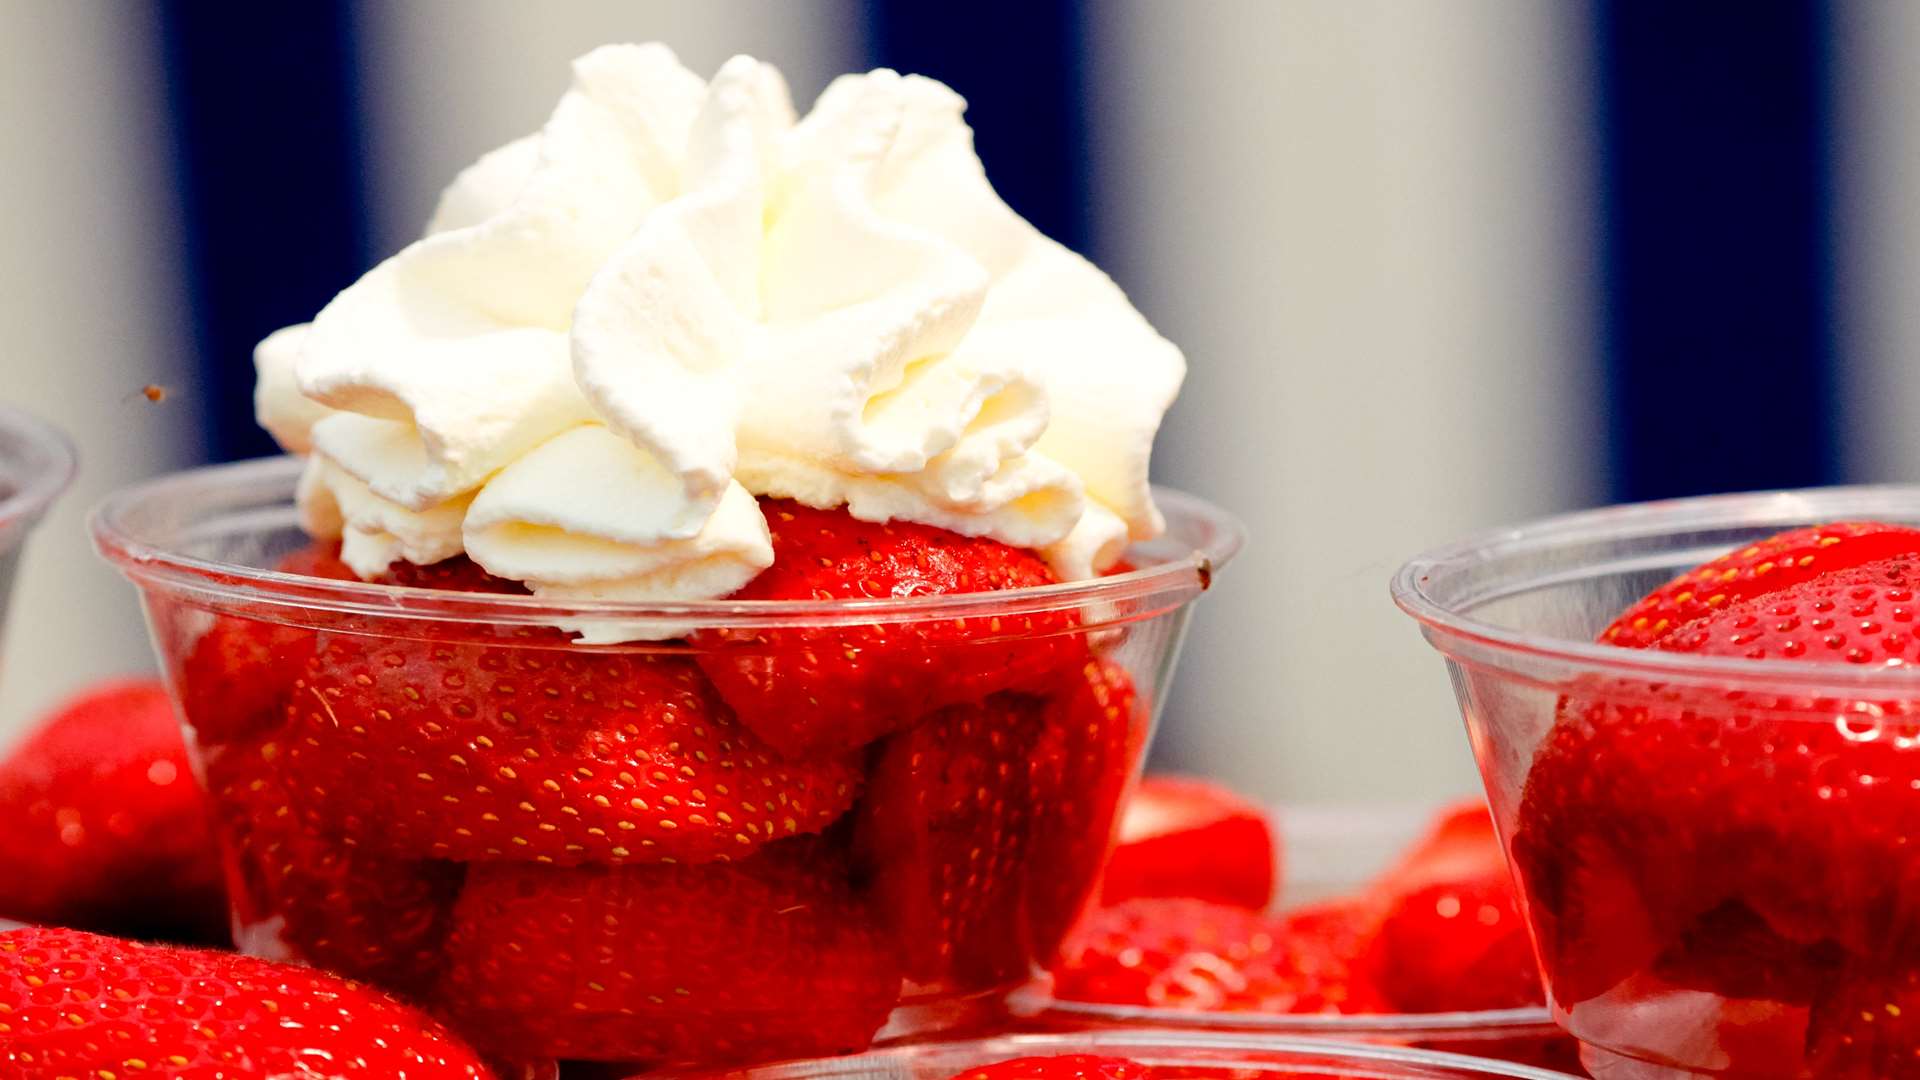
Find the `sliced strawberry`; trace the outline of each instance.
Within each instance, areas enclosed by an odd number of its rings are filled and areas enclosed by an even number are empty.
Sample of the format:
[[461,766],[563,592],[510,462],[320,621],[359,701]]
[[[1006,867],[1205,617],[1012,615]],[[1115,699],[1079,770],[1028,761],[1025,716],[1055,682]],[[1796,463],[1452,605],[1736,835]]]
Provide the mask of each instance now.
[[1516,1008],[1545,1002],[1537,965],[1511,882],[1504,865],[1477,879],[1432,884],[1397,898],[1378,935],[1372,972],[1376,984],[1398,1011],[1412,1013]]
[[1186,896],[1261,910],[1272,904],[1276,883],[1277,841],[1263,808],[1218,784],[1199,779],[1151,775],[1142,781],[1126,804],[1118,841],[1100,887],[1103,904],[1150,896]]
[[457,907],[442,1004],[460,1027],[489,1048],[516,1057],[544,1056],[657,1064],[692,1061],[710,1063],[833,1054],[864,1048],[896,1002],[900,985],[899,964],[868,910],[850,888],[845,863],[822,843],[804,840],[774,846],[743,862],[728,864],[561,868],[501,863],[475,865]]
[[0,1066],[9,1080],[55,1080],[68,1077],[117,1078],[145,1075],[188,1078],[324,1076],[341,1080],[480,1080],[492,1075],[474,1054],[426,1016],[378,992],[320,972],[236,954],[145,945],[71,930],[23,929],[0,934]]
[[469,860],[525,860],[561,863],[739,859],[776,838],[819,832],[851,807],[860,773],[852,760],[784,761],[737,724],[695,665],[670,656],[580,652],[557,635],[504,647],[326,634],[295,697],[287,767],[307,795],[348,838],[391,855]]
[[1078,672],[1049,696],[1042,733],[1029,761],[1029,794],[1032,801],[1026,892],[1030,932],[1040,963],[1048,961],[1090,900],[1112,846],[1123,797],[1144,745],[1147,717],[1128,671],[1113,661],[1089,659]]
[[174,710],[165,690],[154,680],[126,680],[99,685],[62,704],[0,764],[0,916],[140,935],[203,941],[225,940],[224,901],[208,802],[192,774]]
[[878,751],[855,823],[855,843],[882,911],[892,925],[911,977],[924,983],[954,982],[975,989],[1015,984],[1029,976],[1036,951],[1024,914],[1023,895],[1029,880],[1033,769],[1048,770],[1035,756],[1048,728],[1045,702],[1019,695],[996,695],[980,705],[952,706],[889,738]]
[[1657,643],[1678,628],[1723,607],[1788,588],[1832,572],[1895,556],[1920,554],[1920,530],[1872,522],[1844,522],[1787,531],[1723,555],[1668,582],[1626,610],[1598,635],[1600,641],[1634,649]]
[[1193,1010],[1284,1013],[1350,1013],[1379,1011],[1381,1000],[1341,942],[1293,930],[1285,920],[1238,907],[1188,899],[1139,899],[1095,912],[1075,929],[1053,970],[1055,995],[1066,1000]]
[[948,1080],[1151,1080],[1155,1072],[1146,1066],[1125,1058],[1090,1055],[1058,1055],[1012,1059],[991,1064],[957,1074]]
[[[958,703],[976,703],[995,692],[1038,687],[1083,661],[1087,649],[1071,612],[826,627],[716,632],[702,636],[702,664],[743,723],[782,753],[795,758],[841,752],[864,745],[935,709]],[[1054,584],[1054,575],[1034,553],[920,524],[861,522],[841,510],[817,510],[787,501],[763,501],[776,560],[734,597],[741,600],[855,600],[993,591]]]
[[[463,871],[457,864],[383,858],[328,835],[312,822],[285,781],[286,744],[271,738],[224,748],[209,757],[207,779],[219,806],[233,902],[242,944],[251,948],[284,948],[301,960],[417,998],[432,987],[438,971],[450,911]],[[276,936],[272,943],[255,940],[263,932]]]

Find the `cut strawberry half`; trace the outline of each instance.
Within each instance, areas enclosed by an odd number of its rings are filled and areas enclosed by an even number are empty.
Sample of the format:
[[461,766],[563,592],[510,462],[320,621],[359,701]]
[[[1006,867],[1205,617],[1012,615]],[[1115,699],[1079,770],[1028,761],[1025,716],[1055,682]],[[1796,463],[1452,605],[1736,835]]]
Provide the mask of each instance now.
[[860,777],[853,760],[784,761],[737,723],[694,664],[668,656],[580,652],[556,638],[551,648],[529,641],[506,647],[326,634],[295,697],[287,767],[305,794],[348,839],[393,856],[473,861],[524,860],[566,865],[674,860],[693,862],[745,857],[774,839],[820,832],[853,805]]
[[[700,635],[701,663],[743,723],[780,752],[794,759],[841,752],[867,744],[938,708],[981,701],[997,692],[1042,687],[1083,662],[1087,650],[1074,613],[1055,612],[827,627],[722,631]],[[772,533],[775,561],[734,597],[741,600],[863,600],[996,591],[1053,584],[1055,577],[1035,553],[906,521],[878,524],[856,520],[842,510],[818,510],[787,501],[767,500],[762,503]]]
[[862,901],[852,892],[843,860],[821,841],[780,843],[743,862],[731,864],[561,868],[511,864],[475,865],[456,910],[442,1005],[471,1036],[502,1055],[628,1061],[645,1064],[722,1062],[836,1054],[866,1047],[893,1007],[900,987],[899,962]]
[[1200,779],[1152,775],[1142,781],[1125,806],[1118,842],[1101,884],[1102,902],[1112,904],[1139,897],[1190,897],[1262,910],[1271,904],[1276,890],[1278,844],[1264,809],[1219,784]]

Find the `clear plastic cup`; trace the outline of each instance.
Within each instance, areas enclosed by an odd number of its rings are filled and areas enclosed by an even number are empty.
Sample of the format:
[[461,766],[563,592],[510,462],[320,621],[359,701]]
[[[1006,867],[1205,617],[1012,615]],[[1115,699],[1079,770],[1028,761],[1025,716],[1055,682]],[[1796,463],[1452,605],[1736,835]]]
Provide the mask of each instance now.
[[1156,1080],[1327,1080],[1350,1077],[1371,1080],[1462,1080],[1497,1077],[1531,1080],[1565,1080],[1565,1073],[1454,1054],[1395,1047],[1255,1035],[1143,1029],[1054,1034],[1009,1035],[972,1040],[903,1045],[854,1056],[783,1063],[748,1069],[702,1074],[675,1074],[676,1079],[697,1075],[734,1077],[750,1080],[944,1080],[1000,1062],[1022,1058],[1085,1055],[1122,1058],[1150,1067]]
[[[696,1062],[820,1055],[978,1020],[1043,965],[1082,906],[1109,849],[1117,804],[1138,769],[1192,603],[1241,543],[1238,524],[1198,499],[1163,491],[1168,534],[1129,553],[1136,570],[1088,582],[989,593],[852,601],[558,604],[529,596],[374,584],[272,570],[308,543],[295,524],[296,461],[280,459],[184,472],[120,492],[95,512],[95,542],[141,589],[154,639],[223,819],[239,944],[253,952],[300,957],[420,999],[500,1058]],[[655,640],[585,646],[565,631],[643,624]]]
[[8,603],[21,550],[28,532],[36,525],[56,497],[66,489],[75,472],[75,457],[70,442],[55,428],[23,412],[0,405],[0,617],[8,610]]
[[[1920,487],[1859,487],[1666,501],[1563,516],[1454,544],[1411,560],[1394,578],[1393,594],[1444,658],[1540,953],[1556,1019],[1583,1042],[1586,1063],[1597,1077],[1875,1077],[1920,1075],[1920,842],[1920,670],[1712,657],[1596,645],[1594,635],[1643,594],[1719,554],[1789,528],[1838,521],[1920,522]],[[1876,612],[1810,610],[1799,615],[1837,619],[1839,633],[1903,633],[1913,613],[1896,601]]]
[[[1016,995],[1012,1006],[1024,1027],[1054,1031],[1141,1027],[1422,1047],[1557,1069],[1578,1067],[1577,1050],[1543,1007],[1434,1013],[1282,1014],[1181,1010],[1054,999],[1044,980]],[[1432,824],[1435,808],[1414,806],[1326,806],[1284,807],[1274,815],[1284,852],[1283,910],[1356,893],[1393,864]]]

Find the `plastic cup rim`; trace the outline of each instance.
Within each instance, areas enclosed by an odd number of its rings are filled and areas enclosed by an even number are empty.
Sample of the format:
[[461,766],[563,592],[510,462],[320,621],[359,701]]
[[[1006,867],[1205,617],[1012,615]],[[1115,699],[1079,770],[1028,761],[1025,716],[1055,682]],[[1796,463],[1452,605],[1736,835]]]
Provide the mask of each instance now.
[[[0,532],[37,520],[73,480],[77,466],[77,455],[71,442],[64,433],[49,423],[17,408],[0,405],[0,432],[15,436],[41,458],[36,467],[22,471],[22,482],[13,490],[0,497]],[[0,466],[0,472],[7,472],[6,466]]]
[[525,626],[577,625],[603,621],[634,621],[708,629],[913,622],[1076,609],[1172,593],[1187,599],[1208,587],[1214,573],[1234,558],[1244,542],[1244,528],[1232,514],[1195,496],[1156,486],[1155,498],[1170,520],[1203,529],[1205,541],[1185,554],[1127,572],[1089,580],[993,592],[856,600],[811,601],[731,600],[649,603],[598,600],[556,601],[533,596],[449,591],[303,576],[189,555],[156,538],[137,536],[128,515],[159,502],[188,500],[205,485],[283,487],[289,506],[300,466],[299,458],[276,457],[178,471],[123,488],[98,503],[89,516],[89,529],[98,552],[141,587],[186,594],[207,602],[260,607],[285,606],[382,619]]

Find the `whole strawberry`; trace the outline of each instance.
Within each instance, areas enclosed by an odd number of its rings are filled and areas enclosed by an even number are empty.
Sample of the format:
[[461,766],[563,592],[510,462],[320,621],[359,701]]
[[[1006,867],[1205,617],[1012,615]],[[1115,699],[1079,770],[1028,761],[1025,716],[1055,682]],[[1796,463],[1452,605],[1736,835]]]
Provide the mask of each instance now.
[[1263,808],[1218,784],[1195,778],[1151,775],[1142,781],[1125,806],[1118,841],[1101,883],[1102,902],[1112,904],[1135,898],[1186,896],[1261,910],[1270,905],[1276,892],[1278,842]]
[[[1920,832],[1920,715],[1913,700],[1819,699],[1794,692],[1594,678],[1564,695],[1526,781],[1512,845],[1555,998],[1570,1007],[1645,973],[1678,988],[1813,1007],[1809,1043],[1821,1043],[1828,1018],[1848,1015],[1828,1004],[1842,982],[1834,973],[1866,967],[1895,974],[1920,966],[1913,887],[1920,870],[1910,839]],[[1702,613],[1652,634],[1657,618],[1640,631],[1651,648],[1705,656],[1877,668],[1906,667],[1920,657],[1913,630],[1920,576],[1920,531],[1868,524],[1847,524],[1791,533],[1754,545],[1665,586],[1636,608]]]
[[1311,932],[1281,917],[1252,912],[1244,908],[1189,899],[1139,899],[1095,912],[1074,930],[1053,970],[1055,995],[1065,1000],[1204,1011],[1287,1013],[1360,1013],[1380,1011],[1383,1004],[1346,942],[1335,936]]
[[[741,722],[781,753],[795,758],[842,752],[869,743],[942,706],[978,702],[997,691],[1035,688],[1078,666],[1087,653],[1071,612],[1042,612],[819,627],[724,631],[703,635],[700,661]],[[995,591],[1055,584],[1055,577],[1033,552],[908,521],[878,524],[856,520],[843,510],[817,510],[790,501],[768,500],[763,505],[774,545],[775,563],[734,596],[740,600],[854,601]]]
[[575,648],[556,632],[500,646],[324,633],[291,700],[285,769],[304,804],[322,812],[326,826],[368,850],[401,859],[522,860],[566,864],[742,859],[773,840],[823,831],[853,805],[860,772],[851,758],[785,761],[736,721],[696,665],[675,656],[589,652]]
[[271,737],[223,747],[211,753],[205,771],[218,811],[236,925],[244,948],[277,956],[282,951],[306,962],[419,1000],[433,987],[444,960],[442,948],[452,905],[465,869],[457,863],[386,858],[328,833],[302,806],[299,794],[285,782],[286,742]]
[[62,704],[0,764],[0,916],[152,937],[225,941],[225,903],[207,799],[191,772],[175,714],[165,689],[155,680],[128,680],[97,686]]
[[824,841],[783,841],[739,863],[561,868],[493,862],[474,866],[456,907],[441,1005],[458,1026],[493,1051],[515,1059],[547,1056],[642,1063],[723,1062],[834,1054],[864,1048],[885,1020],[900,991],[900,968],[890,943],[874,927],[876,919],[852,889],[844,860]]
[[492,1076],[476,1056],[427,1017],[377,992],[314,970],[233,954],[147,945],[65,929],[25,929],[0,933],[0,1064],[9,1080],[150,1076],[163,1078],[300,1077],[312,1080],[475,1080]]

